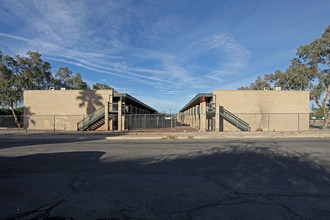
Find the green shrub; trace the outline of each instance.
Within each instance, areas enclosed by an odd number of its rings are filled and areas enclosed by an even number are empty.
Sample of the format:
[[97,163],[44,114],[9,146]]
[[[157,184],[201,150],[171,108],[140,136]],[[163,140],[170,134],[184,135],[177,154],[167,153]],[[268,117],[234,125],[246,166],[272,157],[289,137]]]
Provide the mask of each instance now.
[[[12,115],[12,113],[11,109],[1,108],[0,109],[0,115]],[[24,107],[20,107],[15,109],[15,114],[18,115],[23,115],[24,113]]]

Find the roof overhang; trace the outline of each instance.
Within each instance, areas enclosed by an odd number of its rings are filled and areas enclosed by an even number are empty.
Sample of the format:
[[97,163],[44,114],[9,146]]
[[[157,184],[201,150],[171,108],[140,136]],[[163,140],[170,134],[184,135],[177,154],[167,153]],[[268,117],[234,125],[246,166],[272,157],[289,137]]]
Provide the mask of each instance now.
[[142,102],[141,101],[126,93],[114,93],[114,97],[125,98],[125,100],[126,104],[130,103],[134,105],[143,109],[148,110],[155,113],[159,112],[155,109]]
[[205,97],[206,100],[211,100],[209,99],[213,98],[213,93],[200,93],[198,94],[188,103],[178,112],[183,112],[191,108],[192,107],[200,104],[203,97]]

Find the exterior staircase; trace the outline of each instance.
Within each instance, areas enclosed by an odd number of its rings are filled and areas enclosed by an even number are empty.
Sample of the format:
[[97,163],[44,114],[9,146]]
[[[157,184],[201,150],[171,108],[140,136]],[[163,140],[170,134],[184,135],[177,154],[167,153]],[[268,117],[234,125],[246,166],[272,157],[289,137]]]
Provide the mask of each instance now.
[[238,128],[242,131],[250,131],[251,129],[248,123],[238,117],[224,108],[223,106],[220,106],[220,116],[221,116],[227,121]]
[[105,124],[105,108],[104,106],[100,108],[96,110],[96,111],[89,115],[85,118],[77,123],[77,131],[95,131],[95,130]]
[[97,130],[97,129],[105,124],[105,120],[103,116],[101,119],[96,121],[96,122],[91,124],[88,128],[84,129],[87,131],[93,131]]
[[[96,110],[96,111],[89,115],[85,118],[77,123],[77,131],[94,131],[98,129],[100,127],[105,124],[105,106],[102,106],[102,107]],[[118,104],[116,103],[108,103],[108,105],[109,113],[108,111],[109,117],[112,117],[112,114],[117,114],[118,112]],[[121,109],[125,109],[124,105]]]

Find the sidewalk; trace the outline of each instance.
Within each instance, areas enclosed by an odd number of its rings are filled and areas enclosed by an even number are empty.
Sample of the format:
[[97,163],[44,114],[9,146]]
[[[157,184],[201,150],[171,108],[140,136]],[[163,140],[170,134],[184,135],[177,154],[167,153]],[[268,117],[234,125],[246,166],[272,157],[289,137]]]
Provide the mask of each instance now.
[[112,136],[110,135],[106,137],[106,139],[113,140],[143,140],[168,139],[172,140],[179,139],[243,139],[266,138],[275,138],[273,139],[282,138],[330,138],[330,131],[329,131],[297,132],[218,132],[208,132],[204,133],[200,132],[180,133],[174,133],[176,132],[168,133],[145,133],[127,134]]
[[16,129],[0,129],[0,136],[32,136],[60,138],[65,136],[68,137],[79,137],[88,139],[94,137],[101,137],[105,139],[112,140],[163,140],[167,139],[171,140],[180,139],[237,139],[271,138],[273,139],[282,138],[330,138],[330,130],[317,130],[305,131],[297,132],[299,131],[271,132],[174,132],[176,131],[168,132],[137,132],[135,133],[131,131],[129,132],[85,132],[69,131],[65,132],[61,131],[46,131],[28,130],[20,129],[14,128]]

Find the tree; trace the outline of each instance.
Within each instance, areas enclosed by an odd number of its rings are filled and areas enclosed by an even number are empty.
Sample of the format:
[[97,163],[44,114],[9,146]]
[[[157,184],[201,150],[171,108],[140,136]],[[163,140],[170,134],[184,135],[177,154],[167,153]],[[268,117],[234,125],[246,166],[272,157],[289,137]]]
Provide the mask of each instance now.
[[67,67],[59,67],[59,68],[56,74],[55,73],[54,86],[56,87],[60,87],[69,88],[67,89],[71,88],[72,84],[72,71]]
[[323,129],[327,128],[330,118],[327,110],[326,104],[329,98],[330,88],[330,24],[325,30],[325,31],[320,38],[315,40],[309,44],[301,46],[297,49],[297,54],[298,58],[292,60],[291,66],[287,69],[287,73],[289,80],[288,85],[292,88],[304,90],[309,90],[311,98],[323,111],[324,116],[324,120]]
[[327,104],[328,100],[330,105],[329,97],[330,89],[330,24],[325,30],[321,37],[306,45],[300,46],[297,50],[297,57],[291,60],[291,64],[284,73],[278,70],[273,74],[265,75],[262,77],[258,76],[257,80],[248,87],[242,87],[238,89],[260,89],[264,87],[275,87],[280,86],[284,90],[306,90],[310,91],[310,96],[311,100],[314,100],[318,107],[323,110],[324,120],[323,129],[327,128],[330,118],[327,109]]
[[21,125],[17,118],[15,111],[16,106],[23,101],[23,90],[30,89],[43,89],[47,88],[53,80],[52,75],[50,71],[51,67],[49,63],[45,62],[41,59],[41,53],[35,52],[27,51],[27,57],[21,57],[17,54],[14,59],[8,55],[4,55],[0,50],[0,103],[2,106],[6,106],[10,108],[14,117],[15,122],[19,128]]
[[72,76],[72,84],[71,89],[76,90],[88,90],[90,89],[86,82],[84,81],[83,80],[80,74],[81,73],[76,73],[76,75]]
[[250,88],[253,90],[261,90],[265,88],[270,88],[270,84],[263,78],[264,77],[258,76],[256,81],[255,82],[250,84]]
[[276,70],[275,73],[267,74],[264,77],[265,81],[273,85],[272,88],[277,87],[281,87],[282,90],[289,90],[288,85],[287,87],[288,83],[287,75],[281,71],[280,70]]
[[248,87],[250,86],[244,86],[237,88],[237,90],[252,90]]
[[267,82],[264,78],[264,77],[259,76],[258,75],[257,80],[254,81],[256,82],[251,83],[249,86],[243,87],[238,88],[238,90],[261,90],[265,88],[270,88],[270,86],[269,82]]
[[76,75],[73,75],[73,72],[67,67],[59,67],[59,68],[56,74],[55,73],[54,85],[57,87],[63,87],[68,89],[77,90],[88,90],[89,88],[86,82],[84,81],[83,80],[80,74],[81,73],[76,73]]
[[312,108],[311,108],[313,112],[313,117],[316,118],[316,114],[318,109],[314,107],[313,103],[312,105]]
[[[324,117],[324,114],[323,109],[319,108],[315,108],[313,104],[312,105],[313,117],[318,118],[316,119],[320,119]],[[326,109],[326,112],[329,113],[329,109]]]
[[100,90],[113,89],[113,88],[106,84],[98,83],[94,84],[93,85],[93,90]]

